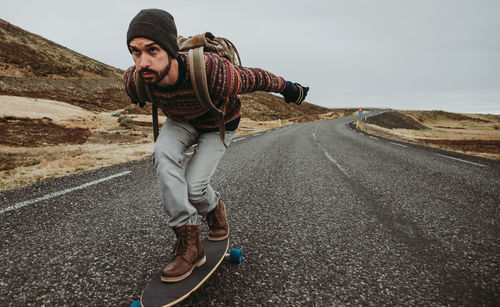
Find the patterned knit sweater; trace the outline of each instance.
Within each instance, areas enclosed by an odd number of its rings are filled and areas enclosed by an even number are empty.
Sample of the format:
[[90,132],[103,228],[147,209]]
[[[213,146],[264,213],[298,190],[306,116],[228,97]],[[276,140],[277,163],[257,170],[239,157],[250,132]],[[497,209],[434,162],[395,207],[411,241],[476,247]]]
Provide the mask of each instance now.
[[[233,65],[227,60],[213,53],[205,53],[205,68],[210,96],[215,106],[224,111],[224,123],[228,123],[241,117],[241,103],[237,95],[256,91],[281,92],[285,86],[284,79],[259,68],[249,68]],[[177,121],[186,121],[201,129],[218,127],[217,117],[209,109],[202,106],[197,100],[192,87],[188,69],[189,65],[187,53],[181,52],[177,58],[179,65],[179,79],[175,85],[167,88],[151,87],[151,92],[154,102],[164,113],[170,119]],[[125,89],[132,102],[138,101],[135,85],[135,66],[131,66],[124,75],[124,83]]]

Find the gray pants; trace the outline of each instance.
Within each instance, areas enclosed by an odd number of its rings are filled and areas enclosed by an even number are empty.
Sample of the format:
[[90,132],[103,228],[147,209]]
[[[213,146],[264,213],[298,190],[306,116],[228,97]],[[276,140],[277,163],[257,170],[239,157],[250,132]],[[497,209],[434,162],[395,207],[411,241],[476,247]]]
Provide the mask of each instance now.
[[[194,226],[197,222],[197,215],[204,216],[216,207],[220,194],[214,190],[210,184],[210,180],[214,173],[220,160],[226,149],[219,137],[219,133],[215,132],[199,134],[191,124],[167,120],[161,129],[157,140],[154,146],[154,155],[162,202],[170,218],[168,222],[168,227],[175,227],[186,224]],[[183,163],[184,157],[184,152],[194,144],[197,144],[191,158],[184,167]],[[226,131],[225,142],[229,145],[236,131]]]

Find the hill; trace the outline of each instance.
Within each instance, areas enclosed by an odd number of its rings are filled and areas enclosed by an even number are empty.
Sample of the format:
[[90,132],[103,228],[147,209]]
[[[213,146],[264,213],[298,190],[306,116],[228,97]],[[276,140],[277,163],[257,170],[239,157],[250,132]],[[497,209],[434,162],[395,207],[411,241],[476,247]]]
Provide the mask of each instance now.
[[116,109],[125,107],[129,102],[122,89],[121,75],[124,71],[99,62],[73,51],[37,35],[24,30],[0,19],[0,94],[9,95],[51,99],[65,102],[76,105],[88,110],[97,111]]
[[[55,177],[141,158],[151,154],[153,146],[152,137],[151,106],[140,108],[131,104],[123,89],[122,78],[124,71],[97,61],[0,19],[0,170],[1,190],[19,187],[49,177]],[[354,110],[331,110],[304,102],[301,106],[285,104],[282,98],[268,93],[259,92],[241,95],[244,117],[240,124],[238,135],[251,133],[286,124],[342,116]],[[161,116],[160,123],[166,118]]]
[[[8,95],[47,99],[65,102],[78,106],[86,110],[98,112],[118,110],[130,107],[130,101],[123,90],[122,77],[124,71],[97,61],[37,35],[27,31],[0,19],[0,95]],[[243,112],[246,117],[253,120],[285,119],[289,118],[326,113],[331,110],[306,103],[300,106],[290,105],[285,105],[282,98],[268,93],[258,93],[241,95],[244,103]],[[143,109],[130,108],[130,113],[151,114],[151,107]]]

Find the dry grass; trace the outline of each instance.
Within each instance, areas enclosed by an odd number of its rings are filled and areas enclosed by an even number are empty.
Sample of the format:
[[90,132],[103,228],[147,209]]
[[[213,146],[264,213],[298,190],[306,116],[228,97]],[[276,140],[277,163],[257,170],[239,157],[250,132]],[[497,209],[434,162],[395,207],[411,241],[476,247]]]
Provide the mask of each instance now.
[[68,145],[48,146],[33,148],[11,148],[2,147],[0,152],[2,158],[11,155],[22,155],[25,164],[12,169],[0,171],[0,179],[2,182],[1,190],[7,190],[33,183],[46,178],[62,176],[85,170],[95,169],[123,162],[135,160],[149,155],[152,151],[153,142],[149,142],[142,144],[98,144]]
[[[0,178],[2,182],[0,190],[11,189],[33,183],[46,178],[62,176],[85,170],[89,170],[138,159],[152,155],[153,148],[152,123],[150,114],[131,114],[129,108],[111,112],[92,112],[67,103],[43,99],[37,99],[22,97],[0,96],[0,119],[9,117],[35,121],[43,120],[52,123],[53,134],[60,133],[66,129],[85,129],[90,132],[90,136],[86,137],[83,144],[65,144],[62,135],[60,140],[62,144],[55,144],[48,142],[48,136],[39,135],[36,144],[21,146],[1,144],[0,151],[0,159],[6,163],[0,164]],[[237,136],[245,135],[277,127],[310,120],[319,120],[338,117],[351,114],[353,110],[331,110],[328,114],[300,116],[282,120],[254,120],[247,118],[242,118]],[[30,125],[9,126],[21,136]],[[160,116],[160,124],[164,121],[164,117]]]
[[[121,125],[113,112],[106,112],[96,113],[62,102],[40,99],[6,96],[0,96],[0,119],[9,117],[48,121],[53,124],[45,128],[52,128],[48,135],[38,134],[36,142],[22,146],[17,146],[4,142],[0,148],[1,167],[0,176],[2,183],[1,190],[10,189],[38,181],[45,178],[61,176],[84,170],[93,169],[133,160],[150,155],[153,147],[151,127],[140,125],[142,121],[152,121],[148,115],[133,115],[133,124],[128,126]],[[84,143],[69,145],[69,141],[64,139],[62,134],[60,140],[61,144],[54,144],[48,140],[55,134],[63,132],[68,128],[77,129],[85,129],[90,132]],[[32,134],[28,129],[32,127],[32,121],[26,124],[10,126],[17,132],[17,136],[21,136],[25,133]]]
[[[392,117],[399,114],[399,119],[405,121],[405,118],[412,119],[404,124],[398,123],[400,128],[395,128],[396,120],[387,125],[380,121],[376,121],[361,122],[360,129],[368,133],[391,139],[422,145],[434,147],[497,160],[500,160],[500,115],[472,114],[467,114],[451,113],[440,111],[391,111]],[[416,129],[412,123],[418,122],[422,127]],[[401,128],[402,126],[406,127],[411,125],[414,127],[407,129]],[[386,119],[390,117],[391,115],[387,113]]]

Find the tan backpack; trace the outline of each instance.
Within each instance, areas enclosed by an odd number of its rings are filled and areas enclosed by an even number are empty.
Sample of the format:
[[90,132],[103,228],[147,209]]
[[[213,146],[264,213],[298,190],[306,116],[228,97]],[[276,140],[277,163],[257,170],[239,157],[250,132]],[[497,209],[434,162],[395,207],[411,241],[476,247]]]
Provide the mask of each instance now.
[[[238,51],[234,45],[226,38],[216,37],[211,32],[207,32],[186,38],[181,36],[176,37],[179,47],[179,51],[188,51],[189,65],[189,70],[192,86],[198,101],[202,105],[210,109],[213,113],[217,114],[219,123],[219,135],[223,144],[227,147],[224,141],[225,132],[224,117],[223,111],[217,108],[211,100],[207,83],[204,58],[204,52],[210,52],[215,53],[229,60],[233,65],[240,66],[241,62]],[[154,140],[156,141],[158,134],[158,118],[157,107],[153,101],[149,87],[145,84],[136,71],[136,87],[138,96],[141,103],[148,101],[152,103],[153,113],[153,118]]]

